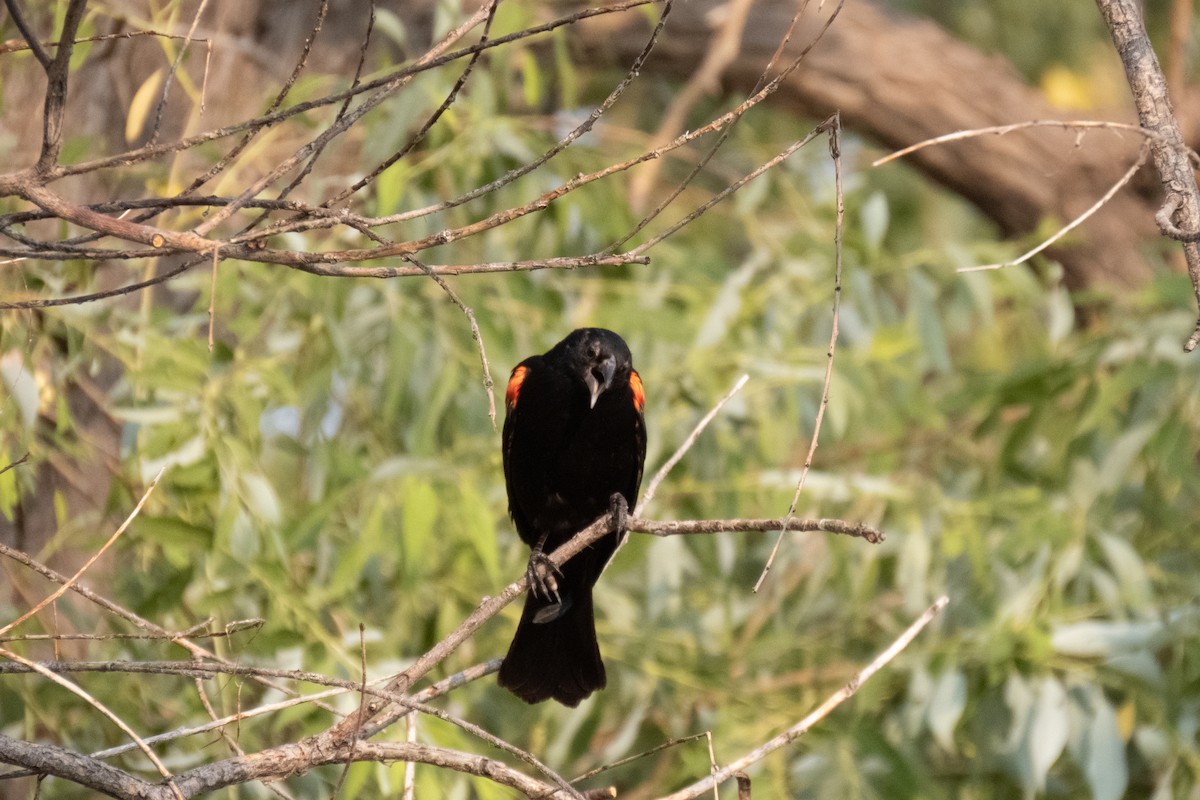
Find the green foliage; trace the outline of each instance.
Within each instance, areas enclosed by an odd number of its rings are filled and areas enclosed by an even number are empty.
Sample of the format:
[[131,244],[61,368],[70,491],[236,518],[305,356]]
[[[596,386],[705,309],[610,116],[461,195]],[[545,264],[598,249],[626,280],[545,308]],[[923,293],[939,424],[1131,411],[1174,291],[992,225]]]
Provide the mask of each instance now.
[[[576,709],[525,706],[486,679],[454,692],[452,709],[570,775],[675,738],[711,729],[719,762],[730,760],[793,723],[855,673],[943,591],[952,601],[942,620],[814,732],[756,768],[756,792],[765,797],[1010,798],[1181,797],[1198,790],[1200,704],[1200,483],[1194,479],[1200,436],[1200,377],[1178,342],[1191,325],[1186,282],[1168,275],[1134,296],[1115,297],[1083,327],[1058,282],[1028,269],[958,275],[953,269],[1012,255],[970,211],[897,168],[870,173],[862,143],[848,140],[842,323],[829,410],[799,513],[866,521],[888,531],[882,546],[816,534],[791,534],[762,593],[749,591],[775,539],[763,534],[632,540],[598,587],[599,631],[611,685]],[[279,267],[225,263],[216,283],[217,348],[207,350],[208,271],[172,283],[175,305],[106,303],[3,317],[4,454],[85,452],[64,396],[72,382],[119,364],[110,409],[123,426],[120,476],[107,509],[123,516],[160,468],[164,482],[121,543],[109,590],[116,600],[171,630],[259,617],[265,624],[211,644],[237,661],[358,678],[360,621],[371,677],[398,670],[451,630],[480,600],[520,574],[526,554],[507,520],[499,449],[467,320],[431,281],[326,280]],[[582,324],[610,326],[628,339],[646,386],[652,471],[742,371],[752,379],[666,482],[648,513],[662,519],[779,515],[786,509],[813,431],[831,322],[834,201],[827,149],[819,141],[653,251],[651,266],[452,279],[477,315],[498,385],[515,363]],[[499,177],[548,147],[547,119],[526,114],[555,85],[569,98],[581,77],[565,66],[541,77],[525,50],[479,73],[413,158],[381,175],[367,204],[377,214],[432,204]],[[535,257],[600,249],[632,226],[620,179],[608,179],[514,224],[429,254],[438,263]],[[120,734],[51,683],[24,677],[0,707],[0,728],[88,752],[123,742]],[[634,151],[628,141],[602,133],[515,185],[393,231],[408,238],[475,220]],[[205,719],[188,680],[164,677],[79,676],[142,734]],[[688,209],[798,136],[795,120],[762,112],[742,125],[680,206]],[[394,151],[442,98],[451,78],[438,74],[370,121],[360,169]],[[709,760],[702,739],[592,780],[665,792],[707,773]],[[304,706],[240,724],[236,735],[247,752],[323,729],[330,715]],[[513,607],[452,656],[438,677],[503,652],[518,614]],[[32,265],[5,286],[48,294],[81,290],[92,278],[77,266]],[[422,767],[419,796],[506,798],[487,782]],[[351,768],[344,797],[394,795],[401,767],[362,765]],[[220,714],[281,698],[248,681],[207,682]],[[89,657],[155,659],[182,655],[163,642],[108,642],[87,647]],[[160,749],[176,771],[220,756],[206,738]],[[424,741],[498,755],[457,728],[423,720]],[[16,493],[39,491],[28,468],[0,475],[0,511],[10,517]],[[62,606],[78,630],[126,630],[93,608]],[[288,781],[295,796],[328,797],[336,769]],[[643,127],[657,109],[635,98],[613,120]],[[55,546],[87,551],[105,529]],[[57,425],[34,427],[38,402]]]

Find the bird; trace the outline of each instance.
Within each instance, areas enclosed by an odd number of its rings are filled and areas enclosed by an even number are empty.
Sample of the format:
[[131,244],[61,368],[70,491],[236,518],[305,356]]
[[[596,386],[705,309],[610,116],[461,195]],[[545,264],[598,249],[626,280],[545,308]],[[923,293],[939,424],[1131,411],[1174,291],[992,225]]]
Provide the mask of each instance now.
[[[527,570],[531,585],[518,627],[498,673],[498,684],[530,704],[552,699],[572,708],[608,682],[595,631],[592,589],[626,535],[625,518],[637,499],[646,453],[643,385],[626,342],[617,334],[604,328],[581,328],[573,331],[544,354],[529,357],[514,367],[506,387],[506,415],[502,432],[503,464],[510,516],[521,539],[532,549]],[[558,568],[545,556],[607,512],[613,515],[613,530]]]

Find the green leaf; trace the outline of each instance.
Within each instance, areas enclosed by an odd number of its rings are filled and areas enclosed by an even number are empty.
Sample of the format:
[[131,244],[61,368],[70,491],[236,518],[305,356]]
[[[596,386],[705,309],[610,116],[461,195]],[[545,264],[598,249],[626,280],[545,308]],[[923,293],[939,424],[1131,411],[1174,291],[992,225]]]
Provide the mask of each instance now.
[[967,686],[965,677],[960,670],[946,670],[937,678],[926,712],[926,721],[931,733],[941,746],[951,752],[956,750],[953,736],[954,730],[966,707],[967,695]]
[[864,242],[869,250],[878,251],[881,246],[889,224],[889,211],[887,199],[883,192],[875,191],[862,204],[860,211]]
[[1051,636],[1051,647],[1060,654],[1079,658],[1106,658],[1115,655],[1145,649],[1154,643],[1163,630],[1160,622],[1123,622],[1098,620],[1056,625]]
[[1039,791],[1044,790],[1047,772],[1061,754],[1067,743],[1069,731],[1066,694],[1061,685],[1054,677],[1047,676],[1040,682],[1029,719],[1024,751],[1031,775],[1033,787]]
[[[435,534],[435,525],[438,519],[438,497],[428,479],[411,478],[405,481],[401,495],[402,502],[401,527],[399,534],[403,547],[405,572],[411,576],[423,575],[429,559],[433,558]],[[444,537],[438,537],[442,546],[448,545],[448,540]]]
[[1119,800],[1124,796],[1129,779],[1124,743],[1119,730],[1115,713],[1101,691],[1095,691],[1090,698],[1095,709],[1085,733],[1084,771],[1094,800]]
[[[16,407],[22,426],[27,430],[32,428],[37,414],[39,399],[37,386],[33,373],[27,370],[20,352],[13,350],[0,357],[0,380]],[[8,416],[11,405],[6,403],[0,409],[0,420]]]

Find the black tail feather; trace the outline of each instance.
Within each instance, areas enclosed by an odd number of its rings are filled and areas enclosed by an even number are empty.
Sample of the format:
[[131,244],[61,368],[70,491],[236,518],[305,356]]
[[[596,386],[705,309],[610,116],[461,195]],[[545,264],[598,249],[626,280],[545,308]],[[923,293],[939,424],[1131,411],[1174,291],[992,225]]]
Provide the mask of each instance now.
[[528,594],[518,629],[498,673],[498,683],[528,703],[536,703],[550,698],[573,708],[594,691],[606,687],[606,675],[595,632],[591,586],[578,586],[563,600],[569,604],[561,616],[544,623],[534,623],[534,616],[552,602]]

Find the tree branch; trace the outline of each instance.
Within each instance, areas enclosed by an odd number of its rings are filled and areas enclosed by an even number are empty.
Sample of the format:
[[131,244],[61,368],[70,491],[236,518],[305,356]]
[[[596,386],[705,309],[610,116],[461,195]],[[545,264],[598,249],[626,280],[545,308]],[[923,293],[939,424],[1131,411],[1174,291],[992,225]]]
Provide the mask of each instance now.
[[1098,7],[1107,25],[1124,68],[1142,126],[1154,132],[1157,136],[1151,140],[1151,154],[1166,196],[1164,207],[1171,210],[1155,215],[1163,234],[1184,242],[1184,253],[1198,308],[1196,329],[1183,347],[1189,353],[1200,343],[1200,245],[1200,195],[1186,145],[1170,100],[1167,83],[1147,34],[1138,4],[1133,0],[1097,0]]
[[5,0],[5,4],[14,23],[37,60],[48,73],[50,71],[53,59],[43,47],[39,39],[29,26],[23,15],[18,0]]
[[77,30],[83,16],[87,0],[71,0],[66,12],[55,58],[46,69],[48,84],[45,96],[42,150],[35,169],[39,175],[45,175],[56,163],[61,148],[63,131],[62,127],[66,103],[69,68]]
[[[0,733],[0,761],[26,768],[36,773],[57,776],[110,796],[132,800],[161,800],[172,796],[167,787],[153,784],[103,762],[54,745],[21,741]],[[13,777],[0,774],[0,778]]]
[[760,760],[768,754],[792,742],[804,734],[842,703],[854,695],[862,685],[907,647],[926,626],[945,608],[950,600],[944,594],[916,620],[887,648],[843,687],[824,701],[817,709],[785,731],[722,768],[715,774],[660,799],[665,800],[693,800],[710,791],[716,786]]

